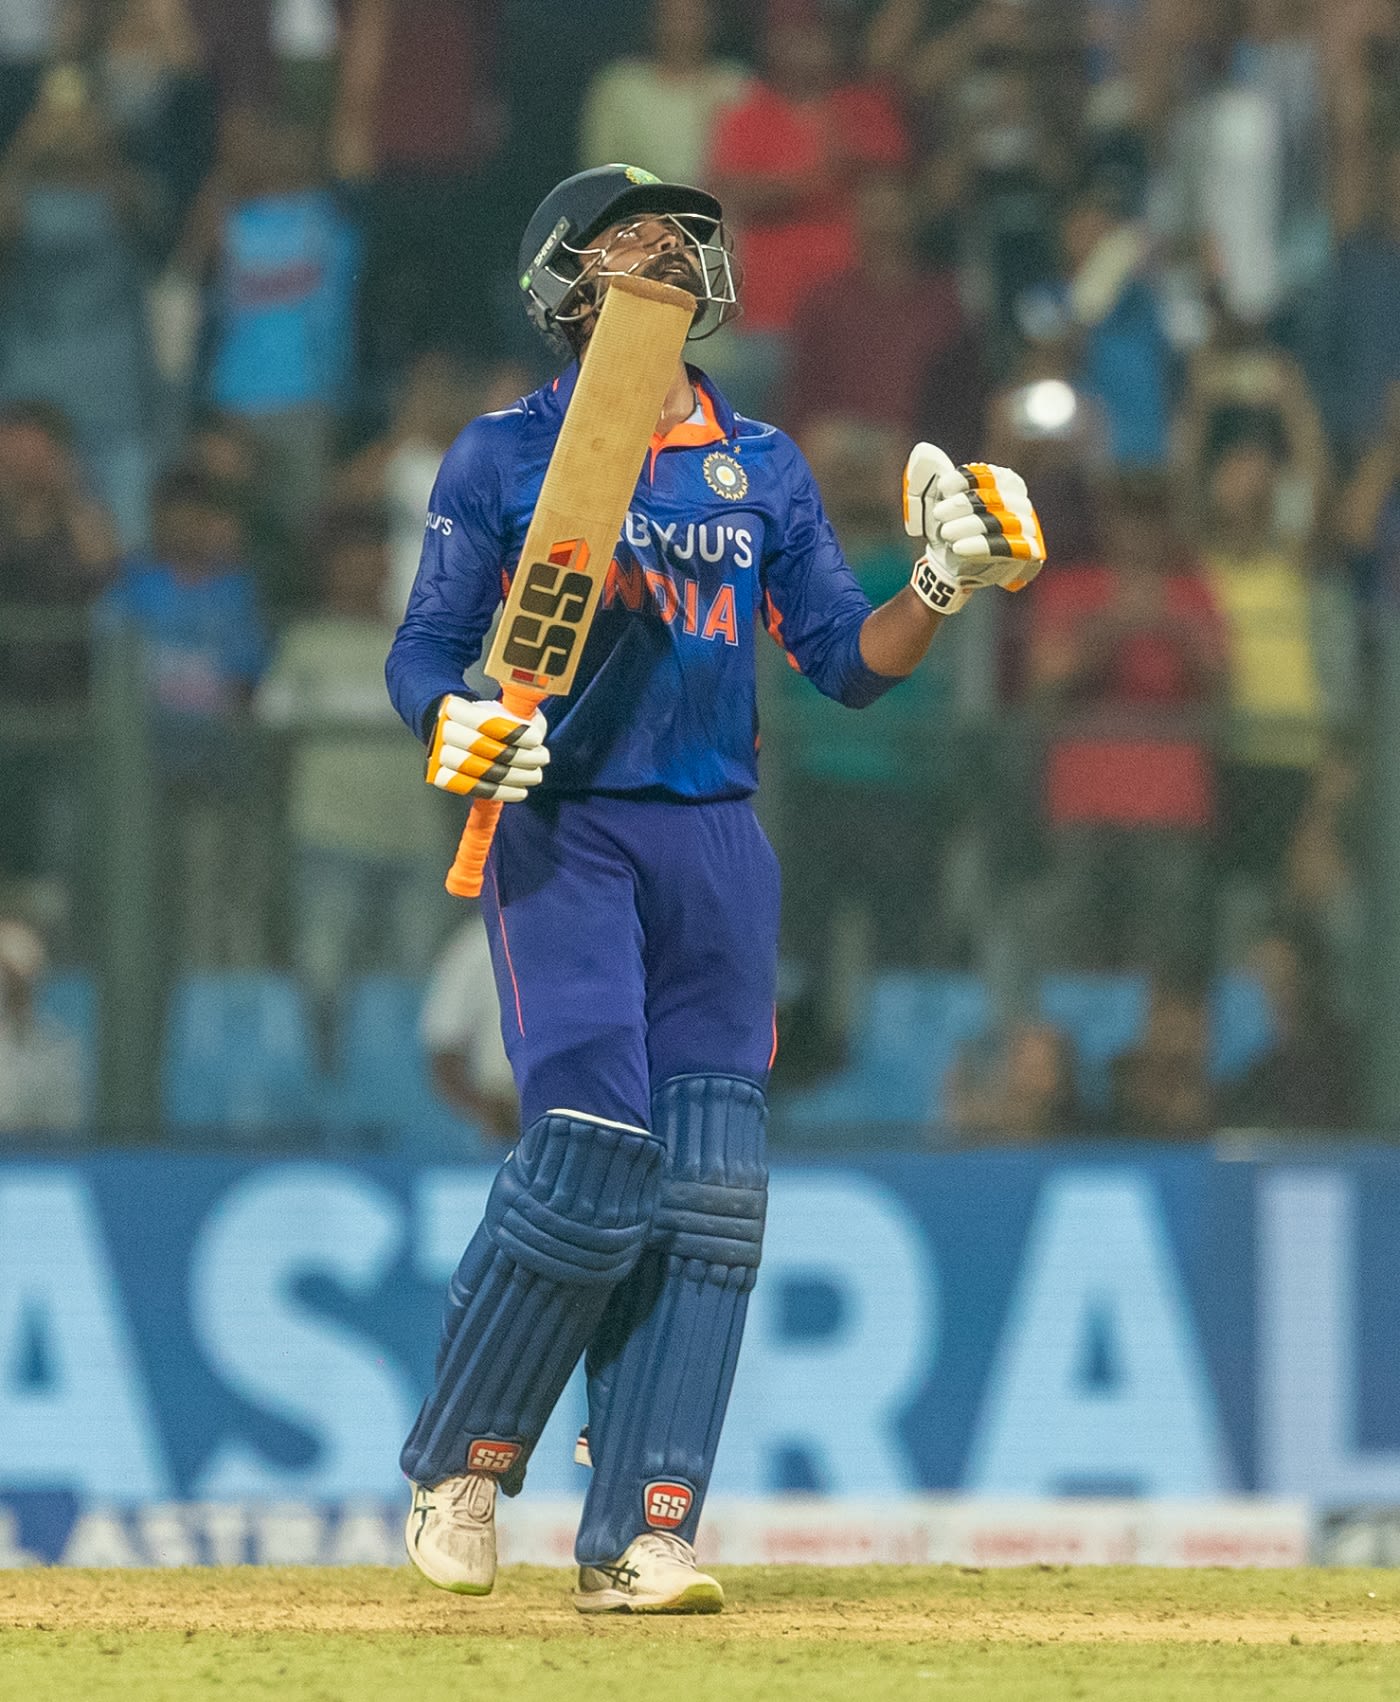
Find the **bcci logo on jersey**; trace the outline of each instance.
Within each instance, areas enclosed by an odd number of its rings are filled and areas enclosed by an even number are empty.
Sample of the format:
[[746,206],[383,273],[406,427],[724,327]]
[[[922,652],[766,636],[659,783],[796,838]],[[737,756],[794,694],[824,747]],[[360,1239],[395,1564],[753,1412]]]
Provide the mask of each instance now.
[[647,1524],[651,1527],[668,1530],[676,1529],[683,1523],[691,1508],[693,1500],[693,1491],[685,1484],[673,1481],[654,1481],[646,1485],[644,1492],[644,1511]]
[[737,501],[746,496],[749,486],[748,475],[735,457],[722,451],[715,451],[706,457],[702,466],[703,475],[709,488],[722,499]]

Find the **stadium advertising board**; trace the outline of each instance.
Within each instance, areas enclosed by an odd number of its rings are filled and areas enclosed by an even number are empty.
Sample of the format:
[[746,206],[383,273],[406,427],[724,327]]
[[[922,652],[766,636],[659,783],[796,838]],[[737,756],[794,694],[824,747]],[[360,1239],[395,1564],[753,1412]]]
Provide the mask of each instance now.
[[[799,1491],[868,1505],[952,1492],[1026,1503],[1043,1496],[1177,1500],[1259,1494],[1330,1507],[1400,1500],[1400,1159],[1383,1155],[1225,1163],[1196,1152],[1087,1147],[1041,1154],[892,1157],[776,1170],[765,1257],[714,1488],[718,1504]],[[113,1155],[72,1162],[10,1160],[0,1170],[0,1546],[50,1559],[197,1558],[394,1558],[383,1509],[401,1498],[396,1455],[428,1377],[441,1292],[490,1183],[486,1169]],[[584,1409],[576,1381],[537,1451],[522,1508],[575,1498],[584,1480],[571,1448]]]

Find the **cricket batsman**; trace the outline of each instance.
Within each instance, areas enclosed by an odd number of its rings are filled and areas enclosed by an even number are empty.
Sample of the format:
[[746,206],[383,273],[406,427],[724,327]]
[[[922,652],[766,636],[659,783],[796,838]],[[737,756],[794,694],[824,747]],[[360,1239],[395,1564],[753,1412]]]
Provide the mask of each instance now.
[[677,362],[571,689],[525,720],[464,686],[514,569],[599,310],[612,280],[633,273],[695,297],[692,340],[716,328],[738,309],[728,235],[714,197],[619,164],[572,175],[546,198],[524,232],[519,273],[528,317],[570,363],[559,378],[505,410],[471,421],[447,453],[434,488],[420,569],[386,667],[396,709],[429,748],[428,781],[470,799],[504,802],[482,889],[506,1044],[521,1099],[521,1130],[448,1289],[434,1385],[401,1452],[414,1491],[405,1537],[412,1562],[438,1587],[480,1596],[494,1585],[496,1492],[519,1493],[531,1452],[579,1357],[585,1357],[592,1475],[576,1544],[580,1612],[718,1612],[722,1587],[697,1567],[693,1544],[726,1411],[763,1236],[766,1199],[765,1084],[772,1060],[779,898],[777,863],[749,803],[756,786],[755,644],[762,624],[819,691],[853,709],[868,705],[917,667],[936,631],[982,585],[1018,589],[1039,571],[1045,545],[1023,481],[1004,468],[956,465],[930,444],[917,445],[905,470],[905,526],[923,545],[907,588],[875,610],[847,567],[802,454],[781,430],[736,414],[700,369]]

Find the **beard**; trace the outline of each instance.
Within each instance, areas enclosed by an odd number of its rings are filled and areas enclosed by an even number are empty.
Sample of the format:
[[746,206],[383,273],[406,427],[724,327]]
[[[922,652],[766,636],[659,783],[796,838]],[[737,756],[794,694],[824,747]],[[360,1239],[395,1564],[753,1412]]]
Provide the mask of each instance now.
[[654,281],[679,287],[698,299],[704,294],[704,283],[698,266],[693,257],[685,250],[675,249],[652,255],[635,268],[636,274]]

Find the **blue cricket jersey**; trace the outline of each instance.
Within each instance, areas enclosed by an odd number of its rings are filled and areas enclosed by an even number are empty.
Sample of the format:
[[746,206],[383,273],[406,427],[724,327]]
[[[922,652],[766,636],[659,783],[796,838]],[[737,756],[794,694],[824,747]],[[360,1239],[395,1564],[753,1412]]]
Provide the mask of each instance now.
[[[652,440],[570,694],[545,700],[551,760],[543,788],[555,794],[611,793],[711,800],[748,796],[757,786],[756,631],[761,621],[820,691],[852,707],[864,707],[896,682],[867,668],[859,652],[859,632],[872,607],[841,554],[809,467],[792,439],[770,425],[736,415],[703,374],[691,369],[703,416]],[[445,457],[434,488],[419,571],[385,668],[390,694],[399,714],[426,741],[443,694],[471,695],[462,684],[510,582],[578,371],[573,365],[559,379],[503,411],[478,418],[463,430]]]

